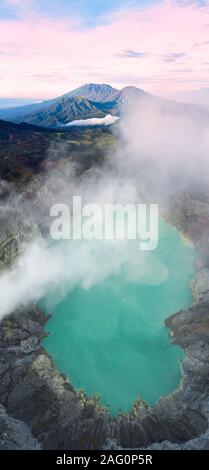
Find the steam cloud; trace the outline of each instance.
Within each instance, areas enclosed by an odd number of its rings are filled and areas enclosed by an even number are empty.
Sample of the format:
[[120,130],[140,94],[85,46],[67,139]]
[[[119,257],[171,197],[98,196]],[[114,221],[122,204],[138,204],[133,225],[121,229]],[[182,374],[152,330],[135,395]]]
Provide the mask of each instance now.
[[[191,116],[186,113],[168,112],[155,105],[145,104],[136,109],[132,109],[119,123],[120,139],[117,150],[107,156],[106,164],[99,168],[94,168],[80,176],[76,176],[76,168],[66,163],[64,170],[55,170],[45,175],[42,183],[40,201],[36,200],[39,209],[24,201],[24,196],[19,196],[18,205],[24,210],[34,212],[34,216],[38,221],[43,220],[46,226],[50,223],[49,212],[52,204],[63,203],[70,205],[73,195],[82,195],[83,202],[110,203],[120,203],[125,204],[133,202],[138,204],[140,200],[160,203],[163,207],[176,191],[192,188],[194,184],[208,183],[209,133],[209,119],[201,118],[199,111]],[[1,305],[0,318],[17,308],[37,300],[58,286],[60,287],[60,295],[64,295],[67,289],[80,285],[87,289],[100,282],[112,273],[120,273],[124,264],[128,262],[130,279],[147,283],[163,283],[168,273],[165,267],[156,259],[154,254],[150,254],[150,260],[139,252],[136,260],[136,252],[130,242],[87,241],[62,243],[48,246],[46,241],[33,240],[26,248],[13,267],[7,272],[3,272],[0,277]]]

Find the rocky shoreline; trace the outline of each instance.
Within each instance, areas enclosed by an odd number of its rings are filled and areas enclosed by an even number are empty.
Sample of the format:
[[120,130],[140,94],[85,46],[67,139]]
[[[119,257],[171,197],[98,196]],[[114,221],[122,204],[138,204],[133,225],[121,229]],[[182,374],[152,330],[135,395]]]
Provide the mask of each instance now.
[[[44,328],[47,318],[35,305],[15,312],[2,320],[0,328],[0,449],[10,448],[51,449],[99,449],[106,448],[193,449],[209,449],[209,203],[184,194],[175,203],[168,215],[169,219],[183,234],[194,242],[198,254],[196,262],[197,274],[192,284],[194,303],[190,309],[176,313],[166,320],[166,325],[170,330],[171,340],[181,346],[185,352],[185,357],[182,363],[182,381],[178,390],[166,397],[161,398],[153,408],[138,400],[129,414],[121,414],[116,417],[109,416],[107,410],[99,406],[97,397],[90,399],[84,393],[76,391],[65,376],[58,371],[49,355],[41,345],[41,340],[45,334]],[[12,258],[12,247],[16,248],[15,233],[7,245],[0,242],[0,259],[3,264],[6,255]]]

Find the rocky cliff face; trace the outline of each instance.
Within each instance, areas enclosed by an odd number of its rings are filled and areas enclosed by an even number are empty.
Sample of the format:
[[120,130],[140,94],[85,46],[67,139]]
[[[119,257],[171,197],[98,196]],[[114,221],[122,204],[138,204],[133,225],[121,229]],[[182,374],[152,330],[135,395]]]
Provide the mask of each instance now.
[[[65,376],[58,371],[53,362],[40,343],[44,335],[44,326],[47,320],[44,314],[33,305],[24,310],[15,311],[1,322],[0,333],[0,402],[3,406],[0,416],[0,445],[4,448],[40,447],[44,449],[90,449],[113,448],[152,448],[175,449],[209,448],[209,276],[208,233],[209,219],[207,202],[203,207],[201,201],[193,200],[188,195],[185,200],[182,195],[181,205],[176,204],[176,209],[171,211],[170,219],[186,236],[195,241],[198,255],[196,263],[197,275],[193,283],[194,305],[186,311],[179,312],[167,319],[166,324],[170,330],[171,340],[181,346],[185,352],[185,357],[182,363],[182,379],[180,388],[169,396],[161,398],[153,408],[139,400],[128,415],[121,414],[114,418],[110,417],[105,409],[99,406],[96,398],[90,399],[83,393],[76,391]],[[17,253],[18,241],[13,249],[10,223],[4,222],[1,227],[4,243],[8,242],[11,251],[7,257],[1,257],[5,266]],[[13,232],[17,234],[19,225],[14,221]],[[192,214],[195,222],[189,224],[188,214]],[[8,422],[8,438],[4,433]],[[5,249],[2,243],[1,254]],[[16,220],[14,216],[8,220]]]
[[31,241],[38,236],[39,232],[37,225],[29,218],[29,216],[18,210],[5,205],[4,207],[0,207],[0,270],[8,267],[14,262],[16,258],[21,252],[24,248],[25,244]]
[[38,444],[37,440],[33,438],[31,432],[25,423],[22,422],[11,417],[6,411],[4,407],[0,404],[0,450],[27,450],[31,449],[36,450],[40,449],[40,445]]

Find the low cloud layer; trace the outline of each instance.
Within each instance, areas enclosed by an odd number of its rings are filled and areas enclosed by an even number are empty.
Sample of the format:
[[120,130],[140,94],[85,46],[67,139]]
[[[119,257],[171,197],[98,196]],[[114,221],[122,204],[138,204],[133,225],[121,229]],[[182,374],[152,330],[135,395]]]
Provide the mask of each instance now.
[[105,117],[101,118],[92,118],[76,120],[72,121],[67,124],[64,125],[68,127],[77,126],[83,126],[81,127],[90,126],[108,126],[118,121],[119,118],[110,114],[107,114]]

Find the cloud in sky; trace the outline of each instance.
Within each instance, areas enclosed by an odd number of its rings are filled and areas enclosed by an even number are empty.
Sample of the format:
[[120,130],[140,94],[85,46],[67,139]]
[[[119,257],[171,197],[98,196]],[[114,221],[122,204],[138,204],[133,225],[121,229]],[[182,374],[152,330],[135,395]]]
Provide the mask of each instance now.
[[135,50],[127,50],[123,51],[120,55],[121,57],[130,58],[142,58],[146,56],[146,53],[137,51]]
[[[7,4],[8,12],[13,12],[13,16],[2,16],[0,7],[0,48],[3,57],[0,62],[1,90],[1,97],[44,98],[60,95],[83,83],[92,82],[107,82],[116,87],[121,87],[125,84],[134,84],[144,88],[152,93],[194,89],[194,85],[200,88],[209,86],[209,73],[207,64],[209,51],[208,37],[209,31],[209,0],[203,6],[194,1],[179,2],[175,0],[163,0],[154,2],[128,1],[115,1],[114,12],[108,0],[105,11],[100,5],[106,2],[91,1],[76,1],[80,9],[73,9],[74,0],[68,2],[52,0],[42,2],[42,11],[38,6],[41,2],[32,0],[4,0],[1,6]],[[83,21],[84,11],[90,3],[89,17],[94,18],[94,23],[88,26]],[[68,8],[68,14],[56,16],[51,13],[59,2],[61,13],[63,7]],[[174,63],[178,63],[178,71],[182,66],[182,73],[173,70]],[[106,21],[96,21],[102,16]],[[198,47],[193,46],[198,42]]]
[[186,56],[186,54],[182,52],[172,52],[167,54],[166,53],[163,57],[163,60],[166,62],[174,62],[180,59],[181,59]]

